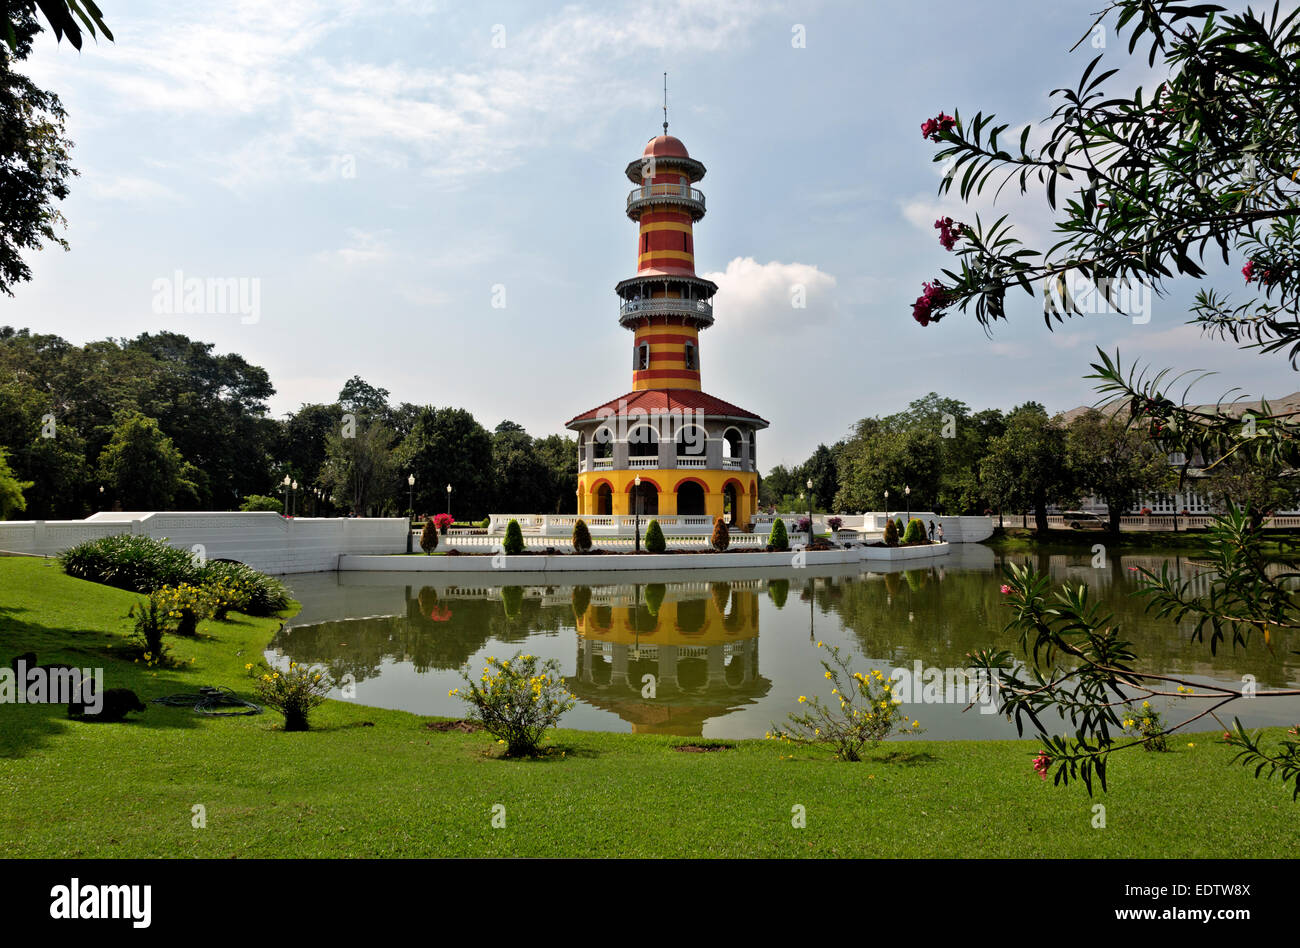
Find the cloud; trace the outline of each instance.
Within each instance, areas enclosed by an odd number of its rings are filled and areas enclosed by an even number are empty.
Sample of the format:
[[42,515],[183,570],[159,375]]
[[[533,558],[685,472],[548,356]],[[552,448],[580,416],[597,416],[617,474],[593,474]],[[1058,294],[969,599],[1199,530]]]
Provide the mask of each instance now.
[[349,266],[373,263],[390,257],[391,251],[383,235],[388,232],[372,232],[350,227],[347,232],[349,237],[349,246],[317,255],[328,261],[338,261]]
[[182,196],[171,188],[159,182],[146,178],[126,175],[106,176],[85,172],[83,176],[87,183],[87,190],[92,197],[101,200],[112,200],[132,202],[139,201],[181,201],[185,200]]
[[750,329],[768,326],[787,329],[792,315],[803,323],[827,320],[836,310],[836,299],[831,293],[837,282],[835,277],[810,264],[771,262],[760,264],[751,257],[731,259],[724,271],[702,274],[719,285],[716,304],[726,315],[727,325]]

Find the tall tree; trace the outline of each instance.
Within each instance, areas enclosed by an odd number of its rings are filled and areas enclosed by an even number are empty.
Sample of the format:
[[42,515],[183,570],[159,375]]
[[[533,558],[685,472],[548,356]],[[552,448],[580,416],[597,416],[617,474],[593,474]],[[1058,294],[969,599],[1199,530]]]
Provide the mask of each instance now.
[[0,447],[0,520],[9,519],[13,513],[26,510],[26,502],[24,496],[24,491],[31,487],[33,482],[19,481],[9,466],[5,451]]
[[1122,514],[1133,507],[1143,495],[1163,491],[1172,486],[1175,478],[1166,454],[1158,449],[1144,433],[1131,428],[1123,422],[1094,410],[1090,410],[1072,421],[1067,428],[1068,463],[1079,489],[1093,494],[1107,505],[1109,531],[1118,533]]
[[1000,509],[1034,510],[1036,530],[1041,534],[1047,531],[1047,505],[1069,496],[1075,487],[1068,462],[1064,429],[1049,418],[1042,405],[1030,402],[1010,412],[1004,434],[990,441],[988,454],[981,466],[983,480]]
[[[437,513],[450,504],[453,515],[462,520],[479,519],[487,515],[495,501],[493,482],[493,436],[464,409],[426,407],[418,417],[410,433],[396,451],[395,474],[404,489],[406,476],[415,475],[415,508],[417,513]],[[449,483],[453,490],[449,501],[445,488]]]
[[124,413],[119,418],[112,437],[99,458],[99,473],[112,498],[127,510],[148,511],[172,509],[177,503],[194,503],[196,489],[193,480],[195,471],[185,460],[169,437],[161,431],[156,420],[137,413]]

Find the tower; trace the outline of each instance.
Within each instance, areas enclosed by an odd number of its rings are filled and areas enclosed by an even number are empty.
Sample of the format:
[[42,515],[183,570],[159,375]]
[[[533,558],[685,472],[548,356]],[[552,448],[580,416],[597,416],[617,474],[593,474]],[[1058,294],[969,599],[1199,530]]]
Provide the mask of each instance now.
[[571,419],[565,426],[579,434],[578,513],[585,516],[628,515],[637,511],[635,480],[640,477],[640,513],[657,518],[670,533],[675,526],[696,532],[719,516],[729,516],[733,527],[745,527],[757,509],[756,432],[769,424],[763,418],[702,391],[700,333],[714,323],[713,300],[718,285],[695,274],[694,225],[705,216],[705,196],[693,186],[705,176],[705,165],[690,156],[682,141],[667,134],[666,104],[663,134],[649,140],[641,156],[626,165],[625,174],[636,185],[626,199],[626,215],[638,225],[635,275],[616,283],[620,325],[632,332],[632,391]]

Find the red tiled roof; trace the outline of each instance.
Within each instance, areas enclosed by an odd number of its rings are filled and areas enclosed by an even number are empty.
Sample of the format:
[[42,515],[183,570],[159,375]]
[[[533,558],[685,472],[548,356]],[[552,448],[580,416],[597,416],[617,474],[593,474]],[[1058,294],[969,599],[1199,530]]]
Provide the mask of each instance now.
[[649,389],[628,393],[572,418],[565,426],[570,427],[577,422],[594,420],[603,414],[615,414],[621,411],[623,402],[627,411],[637,410],[644,413],[657,412],[702,412],[706,415],[742,419],[754,422],[757,427],[766,427],[769,423],[758,415],[701,391],[686,389]]

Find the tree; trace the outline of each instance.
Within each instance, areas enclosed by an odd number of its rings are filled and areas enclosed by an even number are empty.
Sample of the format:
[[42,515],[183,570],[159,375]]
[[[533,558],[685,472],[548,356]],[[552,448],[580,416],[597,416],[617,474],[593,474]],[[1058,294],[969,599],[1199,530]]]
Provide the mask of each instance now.
[[22,492],[33,486],[31,482],[19,481],[9,466],[5,450],[0,449],[0,520],[8,520],[13,513],[24,511],[27,505]]
[[392,495],[391,475],[394,469],[392,451],[393,433],[383,425],[358,422],[356,426],[330,435],[327,441],[325,465],[320,476],[327,489],[356,515],[367,516],[376,513]]
[[715,521],[710,541],[713,548],[719,552],[725,551],[729,545],[729,528],[724,518],[718,517]]
[[1134,507],[1142,496],[1165,491],[1174,479],[1167,457],[1144,435],[1112,417],[1091,409],[1070,423],[1066,433],[1068,465],[1078,487],[1102,500],[1107,505],[1109,530],[1114,533],[1119,533],[1121,515]]
[[[1055,243],[1047,252],[1026,248],[1013,235],[1005,217],[986,227],[941,219],[941,243],[960,254],[960,270],[927,284],[912,313],[923,326],[972,305],[981,324],[1005,318],[1006,289],[1044,287],[1044,321],[1084,314],[1068,278],[1079,274],[1113,308],[1122,309],[1121,292],[1142,281],[1158,294],[1175,274],[1202,279],[1207,250],[1228,263],[1233,249],[1245,259],[1242,276],[1262,293],[1238,305],[1211,289],[1198,291],[1191,320],[1221,337],[1267,353],[1287,351],[1293,365],[1300,354],[1300,266],[1294,254],[1300,198],[1294,51],[1300,44],[1298,12],[1226,13],[1218,5],[1159,0],[1112,0],[1098,16],[1099,23],[1114,15],[1116,34],[1130,33],[1129,52],[1147,37],[1149,66],[1161,55],[1169,77],[1153,96],[1102,91],[1117,69],[1095,73],[1101,56],[1090,62],[1076,88],[1056,91],[1062,102],[1047,123],[1047,145],[1028,151],[1028,125],[1014,155],[997,142],[1007,127],[980,113],[968,123],[944,114],[925,122],[922,133],[943,145],[934,160],[952,163],[941,190],[960,180],[961,199],[969,201],[995,177],[1041,184],[1054,212],[1062,182],[1069,191],[1059,213]],[[1019,639],[1027,661],[1017,666],[1009,652],[987,648],[972,655],[975,665],[996,676],[999,710],[1038,729],[1043,777],[1053,768],[1058,785],[1081,778],[1091,793],[1095,778],[1105,790],[1109,756],[1152,739],[1117,740],[1132,702],[1159,695],[1196,693],[1198,711],[1155,735],[1161,738],[1243,699],[1300,696],[1300,689],[1206,685],[1183,676],[1147,672],[1134,647],[1089,598],[1085,584],[1053,590],[1050,578],[1024,566],[1007,567],[1008,635]],[[1293,580],[1300,565],[1288,557],[1277,576],[1264,553],[1262,529],[1246,512],[1234,506],[1208,530],[1206,571],[1186,581],[1168,569],[1142,571],[1144,593],[1155,616],[1193,626],[1192,641],[1245,650],[1254,642],[1268,649],[1300,625]],[[1125,424],[1145,433],[1162,451],[1213,458],[1211,465],[1252,464],[1277,470],[1300,469],[1300,425],[1295,412],[1275,412],[1264,402],[1249,424],[1221,401],[1214,409],[1187,405],[1166,394],[1176,380],[1166,372],[1151,373],[1099,350],[1091,379]],[[1300,800],[1300,741],[1284,738],[1268,746],[1262,732],[1248,732],[1238,720],[1225,738],[1256,777],[1281,776]],[[1074,736],[1050,734],[1040,720],[1054,709],[1074,727]]]
[[411,431],[395,452],[395,477],[404,483],[408,474],[415,474],[414,499],[417,512],[442,511],[448,502],[446,487],[450,483],[454,489],[451,499],[455,515],[461,520],[475,520],[488,515],[495,501],[493,443],[492,435],[464,409],[426,407],[422,410]]
[[499,510],[545,511],[554,506],[554,499],[551,495],[550,472],[535,449],[533,439],[515,422],[503,421],[497,427],[492,437],[492,472],[494,488],[494,506]]
[[83,29],[93,37],[100,33],[111,42],[114,37],[104,22],[101,11],[92,0],[28,0],[13,4],[4,21],[5,40],[13,51],[17,51],[23,23],[36,7],[40,8],[59,42],[66,35],[70,44],[77,50],[81,50]]
[[1273,459],[1259,459],[1234,453],[1211,465],[1200,485],[1212,503],[1226,507],[1235,506],[1245,512],[1252,526],[1259,527],[1267,516],[1274,511],[1293,509],[1300,498],[1300,483],[1296,469]]
[[1074,485],[1068,464],[1064,429],[1049,419],[1043,407],[1036,403],[1028,403],[1013,410],[1008,418],[1005,433],[990,441],[988,454],[981,464],[982,477],[999,509],[1034,510],[1036,530],[1041,534],[1047,531],[1047,505],[1071,494]]
[[98,460],[100,478],[123,509],[140,511],[169,510],[179,500],[193,501],[196,489],[193,482],[194,470],[185,460],[170,438],[162,432],[156,420],[137,413],[124,413],[119,418],[111,438]]
[[657,520],[651,520],[647,526],[644,538],[644,544],[645,550],[649,553],[663,553],[666,549],[666,539]]
[[768,539],[768,546],[774,551],[786,551],[789,547],[788,533],[783,520],[779,518],[774,520]]
[[909,501],[904,489],[911,487],[910,502],[912,509],[930,509],[937,501],[941,479],[942,452],[939,433],[922,427],[895,428],[876,419],[864,419],[857,424],[841,455],[839,489],[834,506],[842,510],[874,510],[886,507],[885,491],[889,491],[888,507],[896,509],[906,506]]
[[30,56],[33,39],[40,29],[29,4],[15,9],[12,4],[6,22],[9,44],[0,48],[0,207],[5,208],[0,224],[0,290],[12,296],[14,284],[30,281],[31,272],[23,253],[40,249],[46,242],[68,250],[68,243],[57,234],[66,222],[54,204],[68,197],[68,178],[77,174],[68,161],[71,144],[65,133],[65,113],[58,97],[39,88],[32,80],[14,67]]
[[512,519],[507,523],[502,549],[505,554],[516,555],[522,553],[525,548],[521,527],[517,520]]
[[592,538],[588,527],[584,520],[580,518],[576,520],[572,533],[572,545],[575,551],[579,553],[585,553],[591,550],[592,544]]
[[283,513],[283,503],[279,498],[263,495],[253,494],[244,498],[239,507],[240,511],[253,512],[259,512],[264,511],[268,512]]
[[807,462],[801,467],[801,487],[806,490],[806,482],[811,479],[813,485],[811,491],[816,509],[828,512],[835,510],[835,500],[838,488],[838,474],[836,458],[832,450],[824,444],[819,444]]

